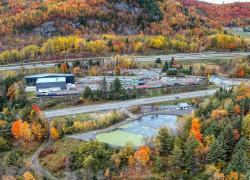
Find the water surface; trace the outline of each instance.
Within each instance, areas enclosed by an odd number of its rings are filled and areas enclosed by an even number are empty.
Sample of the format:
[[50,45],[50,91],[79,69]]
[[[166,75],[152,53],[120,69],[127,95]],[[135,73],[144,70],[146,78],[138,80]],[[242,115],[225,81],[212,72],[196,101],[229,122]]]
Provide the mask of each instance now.
[[140,146],[144,144],[143,138],[147,137],[151,137],[157,135],[159,128],[163,127],[167,127],[171,130],[175,130],[177,125],[177,116],[169,115],[146,115],[137,120],[121,126],[115,130],[112,131],[107,133],[101,133],[96,136],[96,139],[102,142],[117,146],[124,146],[127,142],[131,142],[136,146]]

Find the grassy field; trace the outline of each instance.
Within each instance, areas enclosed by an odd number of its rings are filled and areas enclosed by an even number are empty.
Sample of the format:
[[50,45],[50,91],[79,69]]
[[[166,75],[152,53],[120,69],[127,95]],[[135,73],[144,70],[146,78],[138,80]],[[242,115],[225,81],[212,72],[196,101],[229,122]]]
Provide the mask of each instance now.
[[107,113],[104,112],[100,112],[96,113],[82,113],[73,115],[69,115],[65,116],[55,117],[51,119],[51,122],[56,121],[58,122],[59,120],[62,124],[63,123],[67,120],[69,119],[74,121],[78,120],[76,121],[83,121],[81,122],[88,121],[94,121],[96,120],[103,115]]
[[[176,59],[177,61],[183,65],[192,65],[196,63],[212,64],[217,65],[230,61],[230,58],[217,58],[211,59],[211,58],[209,59],[200,59],[196,60],[198,59],[191,60],[193,59],[184,60],[180,60]],[[138,62],[138,68],[152,67],[153,66],[160,68],[163,67],[165,61],[163,59],[161,64],[155,64],[155,60],[152,59],[152,61],[140,62]]]
[[134,144],[132,145],[139,146],[140,146],[144,144],[143,141],[143,136],[141,135],[132,133],[119,130],[115,130],[108,133],[102,133],[97,135],[96,138],[99,141],[109,144],[117,146],[123,146],[128,142],[130,142]]
[[205,59],[193,60],[183,61],[185,60],[180,60],[179,62],[184,65],[192,65],[196,63],[208,64],[213,65],[219,65],[230,61],[230,58],[216,58],[214,59]]
[[[160,106],[163,105],[161,106],[166,105],[176,105],[182,102],[185,102],[189,104],[189,105],[193,103],[192,102],[194,98],[188,98],[184,99],[179,99],[165,102],[155,103],[151,105],[155,105]],[[200,99],[204,99],[204,97],[202,98],[197,98]]]

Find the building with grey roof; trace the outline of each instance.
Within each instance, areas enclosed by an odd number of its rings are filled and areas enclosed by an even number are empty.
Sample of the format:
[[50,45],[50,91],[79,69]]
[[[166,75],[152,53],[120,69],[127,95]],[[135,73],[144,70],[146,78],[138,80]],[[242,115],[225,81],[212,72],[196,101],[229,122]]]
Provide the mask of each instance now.
[[45,73],[43,74],[38,74],[27,76],[24,77],[26,81],[28,87],[29,86],[36,86],[37,79],[40,78],[38,79],[45,78],[54,78],[65,77],[66,81],[66,84],[75,84],[75,81],[74,74],[63,74],[49,73]]
[[36,82],[36,91],[39,92],[51,92],[55,91],[64,90],[66,89],[66,78],[64,77],[50,77],[48,78],[38,78]]

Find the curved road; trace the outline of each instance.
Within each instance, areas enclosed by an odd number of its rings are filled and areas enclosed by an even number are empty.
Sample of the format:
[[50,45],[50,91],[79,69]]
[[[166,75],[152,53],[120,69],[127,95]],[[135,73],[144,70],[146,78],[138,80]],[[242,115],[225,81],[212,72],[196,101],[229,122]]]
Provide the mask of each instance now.
[[65,109],[53,110],[44,111],[46,117],[50,118],[60,116],[72,115],[82,113],[87,113],[92,112],[109,110],[125,108],[135,105],[140,105],[156,103],[170,101],[178,99],[192,98],[196,97],[200,97],[213,95],[216,91],[218,89],[214,89],[212,90],[207,90],[190,92],[174,94],[170,95],[156,97],[148,98],[143,98],[130,100],[115,102],[106,103],[100,104],[83,106],[66,108]]
[[[130,57],[134,57],[136,61],[140,62],[144,62],[155,61],[158,56],[162,60],[169,60],[173,57],[174,57],[179,60],[185,61],[192,60],[213,59],[221,59],[239,57],[246,56],[250,55],[250,52],[204,52],[202,53],[181,53],[165,55],[142,56],[132,56]],[[54,67],[56,62],[60,61],[61,60],[56,60],[52,61],[47,61],[43,63],[41,62],[34,62],[19,64],[14,64],[2,65],[0,66],[0,70],[17,70],[23,68],[27,69],[38,68]],[[67,59],[68,62],[71,62],[77,60],[85,61],[91,59],[110,59],[113,57],[94,57],[92,58],[83,58],[71,59]]]

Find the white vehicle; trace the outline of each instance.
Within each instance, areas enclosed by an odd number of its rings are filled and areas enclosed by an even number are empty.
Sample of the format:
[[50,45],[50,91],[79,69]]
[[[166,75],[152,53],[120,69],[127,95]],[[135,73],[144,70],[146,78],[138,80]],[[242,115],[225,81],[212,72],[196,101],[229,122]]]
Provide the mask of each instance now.
[[179,103],[176,108],[176,110],[188,110],[189,109],[189,105],[186,103]]

